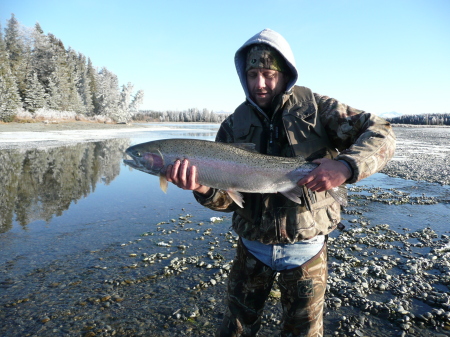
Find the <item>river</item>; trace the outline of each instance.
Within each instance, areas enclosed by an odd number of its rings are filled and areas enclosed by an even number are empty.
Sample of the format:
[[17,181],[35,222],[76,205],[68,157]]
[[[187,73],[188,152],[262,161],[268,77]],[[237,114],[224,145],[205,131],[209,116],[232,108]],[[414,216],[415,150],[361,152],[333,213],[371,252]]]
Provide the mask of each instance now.
[[[131,169],[123,164],[124,150],[131,145],[161,138],[190,138],[213,140],[219,126],[210,124],[155,124],[152,129],[131,133],[121,133],[103,140],[79,134],[76,142],[67,135],[62,145],[36,139],[24,148],[11,146],[0,151],[0,336],[136,336],[201,336],[211,334],[221,318],[227,270],[233,258],[236,236],[230,231],[231,215],[213,212],[198,205],[190,192],[169,186],[167,194],[161,191],[156,177]],[[343,215],[344,232],[335,231],[331,237],[330,264],[330,284],[325,320],[326,331],[336,331],[338,335],[397,336],[407,331],[419,336],[445,335],[447,324],[445,313],[450,313],[442,302],[449,290],[444,278],[434,278],[432,282],[418,271],[414,279],[400,280],[412,286],[424,281],[430,284],[430,294],[440,298],[435,305],[416,294],[399,294],[389,278],[361,273],[360,277],[351,276],[352,271],[360,272],[359,267],[348,262],[340,250],[367,261],[386,255],[401,262],[393,266],[382,266],[389,275],[401,275],[411,266],[408,261],[424,257],[447,245],[449,232],[450,190],[448,186],[429,181],[406,180],[397,176],[380,173],[349,187],[351,201]],[[265,318],[263,334],[272,335],[279,324],[279,307],[275,292]],[[383,240],[395,242],[392,247],[379,247],[357,239],[361,228],[378,228],[376,232],[364,234],[368,238],[386,236]],[[422,322],[414,317],[434,310],[444,310],[442,315],[433,314],[438,323]],[[377,313],[389,306],[404,306],[410,315],[403,315],[392,309],[387,318]],[[422,139],[407,139],[402,132],[401,144],[411,149]],[[371,291],[354,286],[369,280]],[[396,165],[404,161],[404,151],[396,154]],[[441,266],[431,266],[432,273],[442,275]],[[379,291],[383,280],[389,291]],[[404,255],[404,247],[410,247],[409,256]],[[380,226],[389,226],[390,233]],[[420,233],[410,237],[408,233]]]

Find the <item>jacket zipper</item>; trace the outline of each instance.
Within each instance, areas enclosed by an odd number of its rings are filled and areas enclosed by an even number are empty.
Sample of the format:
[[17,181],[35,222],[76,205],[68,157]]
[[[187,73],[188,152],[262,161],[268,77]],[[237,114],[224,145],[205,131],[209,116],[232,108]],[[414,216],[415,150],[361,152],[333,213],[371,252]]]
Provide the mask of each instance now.
[[[286,224],[283,220],[280,214],[280,208],[278,196],[275,196],[273,203],[274,211],[273,209],[274,218],[274,222],[275,230],[278,242],[284,242],[287,237]],[[274,140],[278,138],[278,130],[279,126],[274,126],[275,112],[269,122],[269,142],[270,152],[273,156],[273,144]],[[280,121],[284,124],[282,120]]]

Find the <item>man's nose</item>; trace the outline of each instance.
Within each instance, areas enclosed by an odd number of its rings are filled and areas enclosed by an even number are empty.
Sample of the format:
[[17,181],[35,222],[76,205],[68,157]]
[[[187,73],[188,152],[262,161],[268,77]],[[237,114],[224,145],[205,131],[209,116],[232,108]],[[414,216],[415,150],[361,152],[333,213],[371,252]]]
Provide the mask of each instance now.
[[260,75],[258,75],[257,80],[257,84],[258,88],[264,88],[265,86],[265,80],[264,76]]

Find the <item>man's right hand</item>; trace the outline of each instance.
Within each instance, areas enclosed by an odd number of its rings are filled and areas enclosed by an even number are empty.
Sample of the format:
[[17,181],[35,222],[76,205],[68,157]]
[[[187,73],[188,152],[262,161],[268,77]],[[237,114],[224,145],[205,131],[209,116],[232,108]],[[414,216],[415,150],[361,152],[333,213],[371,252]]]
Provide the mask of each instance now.
[[202,185],[197,182],[197,170],[196,166],[189,167],[189,163],[187,159],[182,160],[184,161],[177,160],[174,164],[167,167],[166,173],[166,177],[167,181],[171,182],[180,188],[186,190],[190,190],[195,191],[199,193],[207,195],[211,191],[210,187]]

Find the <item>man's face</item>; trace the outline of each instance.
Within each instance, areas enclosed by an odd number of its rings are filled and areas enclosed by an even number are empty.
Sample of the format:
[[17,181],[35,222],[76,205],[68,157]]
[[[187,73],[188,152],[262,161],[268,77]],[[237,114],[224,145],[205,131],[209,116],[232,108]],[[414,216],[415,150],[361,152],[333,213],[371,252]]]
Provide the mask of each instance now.
[[247,84],[248,90],[250,94],[250,98],[261,108],[265,108],[269,107],[274,97],[282,92],[286,89],[287,80],[286,76],[282,73],[274,70],[257,68],[253,68],[247,71]]

